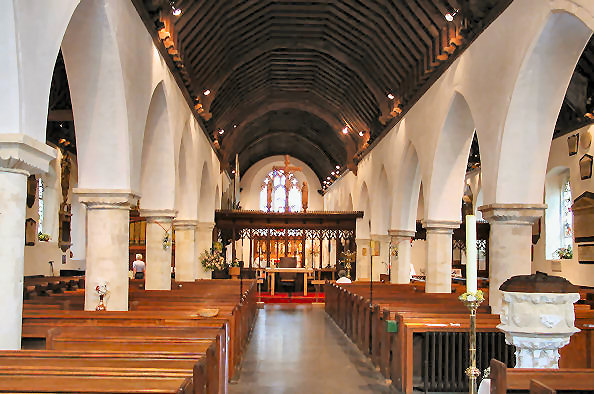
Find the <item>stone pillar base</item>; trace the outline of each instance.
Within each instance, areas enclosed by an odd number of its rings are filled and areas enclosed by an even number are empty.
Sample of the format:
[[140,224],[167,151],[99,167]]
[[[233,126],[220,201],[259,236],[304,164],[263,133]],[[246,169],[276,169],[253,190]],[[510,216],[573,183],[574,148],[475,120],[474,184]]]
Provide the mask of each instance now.
[[196,229],[196,279],[211,279],[211,272],[205,270],[202,266],[200,262],[200,256],[203,252],[208,251],[212,248],[213,229],[215,225],[213,222],[198,222]]
[[427,261],[426,284],[425,292],[430,293],[451,293],[451,278],[452,256],[452,234],[454,229],[459,228],[460,221],[448,221],[426,220],[423,224],[427,231]]
[[195,240],[196,236],[196,226],[198,222],[195,220],[174,220],[176,239],[175,274],[175,280],[178,281],[193,282],[197,275],[197,261]]
[[518,275],[530,275],[532,260],[531,254],[532,236],[532,224],[543,215],[546,205],[542,204],[491,204],[477,208],[483,213],[483,218],[490,223],[489,246],[489,304],[492,309],[492,313],[498,313],[501,305],[501,293],[498,288],[510,277]]
[[411,246],[410,239],[415,236],[415,231],[403,230],[389,230],[389,234],[391,238],[392,248],[396,251],[396,255],[391,257],[391,274],[390,279],[391,283],[404,284],[410,283],[410,266],[412,262]]
[[95,289],[97,285],[106,284],[108,292],[104,301],[107,311],[128,311],[128,298],[129,282],[128,278],[129,266],[129,214],[130,206],[136,203],[138,196],[130,190],[74,189],[74,193],[78,195],[80,200],[87,208],[86,276],[85,281],[85,310],[94,310],[99,302],[99,296]]
[[145,258],[146,262],[145,285],[145,290],[171,290],[171,271],[172,247],[164,245],[164,237],[167,235],[170,242],[173,237],[172,220],[176,213],[175,210],[147,210],[141,209],[141,215],[147,218],[146,241],[146,254]]
[[357,238],[356,241],[357,250],[356,263],[356,280],[370,280],[370,239]]

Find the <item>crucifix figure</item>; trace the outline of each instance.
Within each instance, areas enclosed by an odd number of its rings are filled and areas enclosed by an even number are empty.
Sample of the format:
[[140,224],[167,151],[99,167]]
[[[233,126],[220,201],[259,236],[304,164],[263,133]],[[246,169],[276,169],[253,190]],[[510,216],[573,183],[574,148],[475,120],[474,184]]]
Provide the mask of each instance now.
[[285,180],[285,212],[289,212],[289,191],[291,186],[290,177],[289,175],[295,172],[301,171],[301,167],[291,166],[290,163],[289,155],[285,155],[285,163],[284,167],[278,166],[273,166],[273,170],[280,171],[284,172]]

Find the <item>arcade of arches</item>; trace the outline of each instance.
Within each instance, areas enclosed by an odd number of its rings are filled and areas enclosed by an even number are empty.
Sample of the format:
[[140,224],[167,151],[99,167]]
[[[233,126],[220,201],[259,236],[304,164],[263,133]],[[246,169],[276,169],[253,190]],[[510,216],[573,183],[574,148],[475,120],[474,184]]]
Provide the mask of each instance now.
[[[229,2],[138,0],[1,0],[0,17],[5,32],[0,39],[0,223],[0,316],[0,349],[20,348],[24,277],[84,271],[86,279],[85,309],[94,310],[99,298],[94,286],[109,282],[108,310],[128,310],[130,260],[141,250],[146,260],[146,290],[170,290],[173,259],[175,282],[211,278],[199,262],[200,253],[212,247],[216,209],[286,211],[360,211],[353,240],[356,249],[356,279],[377,280],[386,273],[392,283],[409,284],[411,268],[426,279],[425,292],[450,293],[452,267],[462,267],[465,258],[453,238],[468,212],[489,223],[488,247],[479,250],[479,274],[489,278],[489,304],[495,314],[501,305],[500,285],[509,277],[542,271],[562,276],[578,286],[594,286],[594,265],[579,253],[594,254],[576,243],[571,203],[594,192],[591,174],[594,97],[594,2],[590,0],[526,0],[474,2],[461,0],[415,0],[398,5],[364,6],[359,2]],[[380,243],[379,261],[370,273],[368,242]],[[558,265],[555,252],[561,247],[572,248],[573,255]],[[235,243],[242,260],[247,261],[249,243]],[[296,169],[284,172],[285,154]],[[174,238],[173,248],[163,247],[164,237]],[[446,12],[454,13],[453,21],[443,18]],[[327,264],[337,265],[336,255]],[[389,253],[398,248],[397,259]]]

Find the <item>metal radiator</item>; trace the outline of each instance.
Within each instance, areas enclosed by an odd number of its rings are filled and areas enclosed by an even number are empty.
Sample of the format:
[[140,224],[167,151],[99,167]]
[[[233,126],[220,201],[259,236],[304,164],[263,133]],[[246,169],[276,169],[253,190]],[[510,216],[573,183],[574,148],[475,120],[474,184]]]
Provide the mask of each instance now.
[[[414,361],[413,370],[413,384],[416,390],[427,392],[468,392],[468,380],[465,374],[465,370],[469,364],[468,348],[469,344],[469,336],[467,332],[426,332],[414,334],[413,340]],[[477,367],[482,372],[489,366],[490,360],[494,358],[501,361],[509,367],[515,366],[515,347],[505,344],[505,335],[500,332],[477,332]]]

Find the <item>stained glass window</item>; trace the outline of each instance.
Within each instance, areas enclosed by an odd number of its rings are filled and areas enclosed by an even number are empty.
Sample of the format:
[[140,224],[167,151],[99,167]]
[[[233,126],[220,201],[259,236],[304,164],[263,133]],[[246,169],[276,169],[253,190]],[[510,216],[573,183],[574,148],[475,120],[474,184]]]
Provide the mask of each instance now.
[[572,199],[569,178],[567,177],[562,185],[561,194],[561,207],[560,207],[562,231],[561,234],[561,247],[571,247],[573,244],[573,213],[571,208],[572,204]]
[[38,213],[39,217],[38,226],[38,231],[39,233],[43,233],[44,210],[44,203],[43,198],[44,190],[44,186],[43,182],[41,178],[39,178],[38,181]]
[[[267,211],[268,187],[268,183],[272,182],[272,203],[271,212],[285,212],[286,190],[286,177],[284,171],[280,170],[273,170],[268,174],[264,180],[260,194],[259,209],[262,211]],[[297,212],[302,210],[302,195],[299,187],[299,183],[294,174],[290,173],[288,174],[289,188],[288,198],[289,200],[289,212]]]

